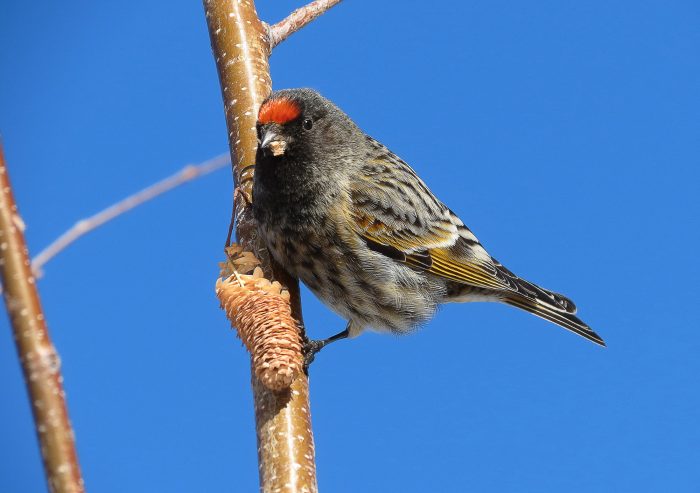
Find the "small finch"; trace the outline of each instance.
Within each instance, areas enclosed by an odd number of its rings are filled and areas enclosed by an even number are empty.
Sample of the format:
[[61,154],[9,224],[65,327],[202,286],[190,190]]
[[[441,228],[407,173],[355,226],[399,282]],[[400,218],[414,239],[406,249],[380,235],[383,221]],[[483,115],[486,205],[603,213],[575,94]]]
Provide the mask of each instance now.
[[366,329],[405,335],[432,317],[439,304],[450,302],[495,301],[512,305],[559,325],[600,345],[605,343],[595,332],[577,317],[575,304],[564,296],[540,287],[515,275],[488,254],[477,238],[451,210],[438,200],[408,164],[361,130],[342,110],[312,89],[292,89],[274,92],[260,106],[257,127],[259,141],[253,187],[253,210],[262,238],[274,258],[292,275],[304,282],[313,293],[348,322],[345,330],[325,340],[309,342],[307,349],[310,356],[331,341],[359,335]]

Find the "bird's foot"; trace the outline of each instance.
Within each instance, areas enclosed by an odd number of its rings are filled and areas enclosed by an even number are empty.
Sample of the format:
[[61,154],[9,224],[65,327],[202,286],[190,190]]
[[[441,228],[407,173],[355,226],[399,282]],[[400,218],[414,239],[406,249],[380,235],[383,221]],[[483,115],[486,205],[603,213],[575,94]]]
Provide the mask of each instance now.
[[317,353],[327,345],[335,341],[347,338],[350,334],[346,328],[345,330],[326,339],[320,340],[312,340],[305,336],[305,339],[302,346],[302,350],[304,358],[304,369],[307,374],[308,372],[308,367],[314,360]]
[[307,339],[304,343],[302,347],[302,351],[304,358],[304,367],[305,371],[308,371],[308,367],[314,360],[316,355],[325,345],[324,340],[315,340]]

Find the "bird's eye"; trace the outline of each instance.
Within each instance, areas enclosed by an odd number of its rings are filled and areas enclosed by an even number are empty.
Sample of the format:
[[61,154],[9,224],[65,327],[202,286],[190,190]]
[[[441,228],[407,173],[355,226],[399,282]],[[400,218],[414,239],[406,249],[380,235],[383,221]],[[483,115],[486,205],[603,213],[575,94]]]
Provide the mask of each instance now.
[[313,124],[312,120],[307,118],[303,122],[303,127],[305,130],[309,130],[312,128]]

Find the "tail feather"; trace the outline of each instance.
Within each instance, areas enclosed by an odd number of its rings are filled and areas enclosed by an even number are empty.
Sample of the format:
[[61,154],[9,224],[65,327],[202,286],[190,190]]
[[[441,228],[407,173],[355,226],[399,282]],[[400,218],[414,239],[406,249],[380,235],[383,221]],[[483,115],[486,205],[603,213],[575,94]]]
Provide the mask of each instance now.
[[[535,300],[518,295],[509,295],[503,298],[503,302],[529,312],[539,317],[554,323],[583,337],[601,346],[605,346],[603,339],[586,324],[571,312],[567,311],[562,311],[558,304],[554,304],[549,301],[551,297],[554,293],[550,293],[544,300],[538,297]],[[546,291],[538,287],[539,290]]]
[[604,347],[604,341],[586,324],[575,315],[577,309],[575,304],[568,298],[562,295],[545,289],[517,276],[495,259],[491,259],[501,277],[506,280],[511,287],[512,291],[502,292],[499,298],[506,303],[522,309],[571,331]]
[[491,259],[501,275],[508,280],[509,284],[514,287],[516,292],[523,295],[526,298],[534,301],[535,299],[547,305],[553,305],[553,308],[564,311],[571,314],[576,314],[577,308],[572,300],[558,293],[544,289],[537,285],[519,277],[502,265],[495,259]]

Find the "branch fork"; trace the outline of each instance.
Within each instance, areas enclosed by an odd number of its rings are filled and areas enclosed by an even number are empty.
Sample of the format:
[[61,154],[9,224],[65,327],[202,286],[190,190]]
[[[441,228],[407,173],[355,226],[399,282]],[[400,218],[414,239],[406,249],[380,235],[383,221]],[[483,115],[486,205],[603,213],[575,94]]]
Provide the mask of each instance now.
[[312,21],[340,2],[342,0],[316,0],[304,6],[295,10],[283,20],[273,25],[268,25],[268,36],[271,50],[286,39],[292,34],[299,30]]

